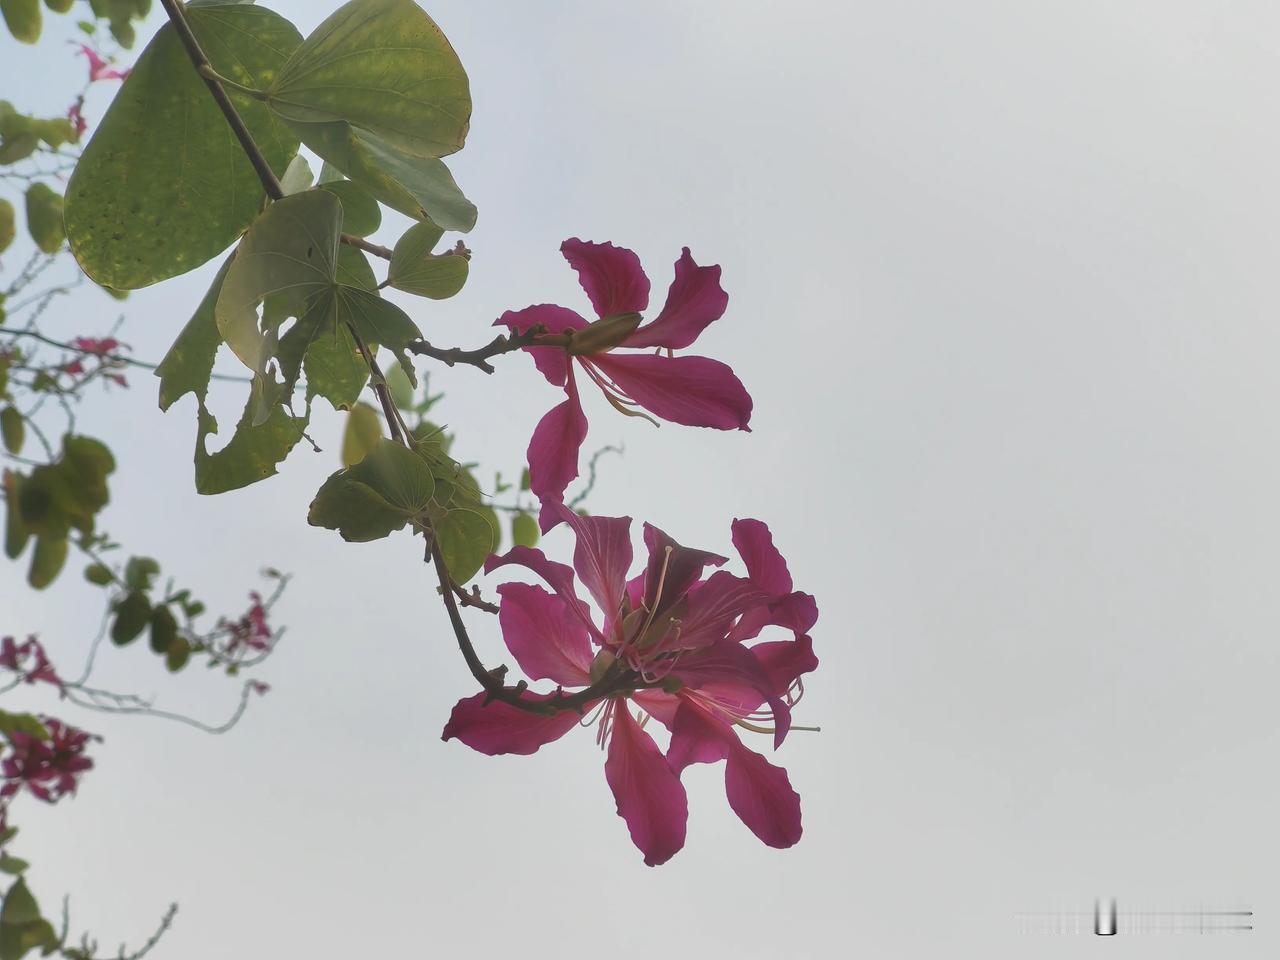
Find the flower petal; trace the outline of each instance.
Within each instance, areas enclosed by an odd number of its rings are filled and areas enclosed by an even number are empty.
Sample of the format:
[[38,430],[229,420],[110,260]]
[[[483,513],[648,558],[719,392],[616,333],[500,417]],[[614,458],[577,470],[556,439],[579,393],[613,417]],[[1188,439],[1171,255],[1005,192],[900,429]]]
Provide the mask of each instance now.
[[631,517],[581,516],[569,508],[556,504],[551,509],[552,514],[567,523],[574,531],[576,538],[574,566],[578,576],[605,615],[605,629],[607,633],[619,615],[626,588],[626,576],[632,562],[633,554],[630,533]]
[[668,762],[677,775],[692,763],[712,763],[728,758],[732,742],[737,743],[737,738],[725,723],[715,718],[705,710],[682,698],[675,713],[670,744],[667,754]]
[[776,848],[786,848],[794,845],[802,836],[800,797],[791,786],[785,770],[768,762],[764,757],[738,744],[729,753],[725,771],[726,794],[730,806],[748,828],[766,845]]
[[580,283],[591,301],[598,317],[603,318],[625,313],[644,311],[648,304],[650,284],[634,251],[607,243],[594,243],[572,238],[563,242],[560,249],[565,258],[578,274]]
[[617,804],[617,812],[626,822],[633,842],[644,855],[646,865],[653,866],[666,862],[684,846],[687,822],[687,797],[683,786],[652,739],[635,721],[625,700],[614,703],[612,728],[605,767],[606,778]]
[[630,347],[662,347],[670,349],[680,349],[691,345],[708,325],[721,317],[727,307],[728,295],[720,286],[721,268],[717,265],[702,267],[695,263],[687,246],[675,266],[675,276],[662,311],[654,321],[637,329],[623,344]]
[[501,598],[499,621],[505,643],[526,676],[533,680],[548,679],[564,686],[584,686],[590,683],[589,672],[593,654],[587,629],[562,598],[547,592],[539,586],[510,581],[499,586],[497,591]]
[[732,541],[747,568],[749,579],[762,590],[774,596],[780,596],[793,590],[792,579],[785,561],[774,545],[768,526],[761,521],[753,519],[735,519],[732,524]]
[[650,524],[644,523],[644,540],[650,554],[645,575],[644,605],[660,613],[678,602],[701,577],[706,566],[719,566],[727,562],[727,558],[708,552],[682,546],[662,530]]
[[734,627],[728,638],[733,642],[741,642],[757,637],[764,627],[773,625],[792,630],[794,636],[799,637],[813,628],[819,618],[815,598],[809,594],[801,592],[793,592],[766,606],[748,611]]
[[[488,755],[511,754],[528,755],[534,753],[543,745],[560,738],[576,725],[580,717],[575,710],[563,710],[551,715],[535,714],[496,700],[484,705],[485,696],[483,692],[457,702],[442,734],[442,740],[447,741],[455,737],[471,748]],[[528,699],[546,699],[540,695],[525,693]]]
[[594,355],[589,360],[635,402],[659,418],[684,425],[748,430],[753,400],[728,365],[708,358],[692,356],[670,357],[652,354],[627,354],[610,353]]
[[775,750],[783,742],[791,724],[790,708],[781,698],[781,692],[774,689],[772,678],[752,651],[738,644],[726,642],[703,648],[681,658],[669,673],[684,684],[735,708],[745,711],[754,711],[763,703],[768,703],[773,716]]
[[[549,411],[539,422],[532,436],[527,452],[530,486],[533,493],[543,502],[561,502],[567,485],[578,476],[578,457],[580,448],[587,434],[588,424],[581,407],[571,367],[566,378],[567,399]],[[550,527],[549,519],[544,509],[540,522],[544,532]]]
[[717,571],[706,580],[695,585],[688,593],[688,607],[681,621],[681,632],[678,646],[686,649],[705,646],[724,640],[735,620],[750,610],[766,606],[769,598],[749,581],[724,571]]
[[[513,332],[523,333],[536,323],[545,326],[547,334],[558,334],[570,329],[583,329],[589,323],[574,311],[557,305],[539,304],[516,311],[506,311],[494,324],[508,327]],[[567,375],[568,355],[562,347],[525,347],[524,351],[532,357],[538,369],[553,385],[564,387]]]
[[603,638],[599,630],[592,621],[589,607],[577,596],[574,586],[574,571],[568,565],[549,560],[540,549],[516,545],[502,556],[493,555],[486,561],[484,569],[487,574],[500,567],[510,565],[523,566],[541,577],[566,606],[587,628],[597,642],[602,642]]

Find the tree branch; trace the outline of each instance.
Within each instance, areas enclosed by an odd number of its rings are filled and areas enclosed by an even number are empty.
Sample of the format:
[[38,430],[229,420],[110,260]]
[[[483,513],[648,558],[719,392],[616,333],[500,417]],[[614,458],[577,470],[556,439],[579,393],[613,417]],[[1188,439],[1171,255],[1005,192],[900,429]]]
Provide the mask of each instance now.
[[488,359],[530,346],[565,346],[569,341],[565,335],[546,335],[544,326],[535,325],[522,332],[513,332],[504,336],[498,336],[484,347],[468,350],[456,347],[448,348],[438,348],[423,340],[409,343],[406,349],[415,354],[432,358],[451,366],[458,364],[472,365],[490,375],[495,371]]

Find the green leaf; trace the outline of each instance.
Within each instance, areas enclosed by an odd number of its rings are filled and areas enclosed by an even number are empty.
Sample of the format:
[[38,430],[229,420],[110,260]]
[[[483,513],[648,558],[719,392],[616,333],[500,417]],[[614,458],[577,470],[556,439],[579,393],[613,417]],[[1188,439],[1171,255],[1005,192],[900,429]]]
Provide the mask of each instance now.
[[173,641],[166,651],[166,668],[173,673],[179,672],[189,660],[191,652],[191,645],[184,637],[178,636]]
[[35,44],[40,37],[42,25],[42,13],[39,0],[0,0],[0,11],[11,34],[18,41],[29,44]]
[[21,510],[21,489],[27,479],[23,475],[5,469],[3,476],[7,509],[5,544],[5,553],[11,559],[16,559],[22,552],[30,536],[30,531],[25,522]]
[[110,636],[113,643],[118,646],[124,646],[135,640],[149,624],[152,613],[151,603],[144,593],[136,589],[129,592],[115,607],[115,619],[111,627]]
[[381,423],[378,412],[371,405],[361,402],[353,405],[347,420],[341,452],[341,457],[344,467],[349,467],[363,460],[374,448],[382,438]]
[[346,324],[339,324],[336,318],[327,321],[322,319],[319,325],[304,332],[315,331],[316,335],[305,347],[304,363],[309,397],[319,395],[328,400],[335,410],[351,409],[368,379],[368,368]]
[[385,376],[387,386],[392,400],[396,407],[403,411],[412,410],[414,402],[414,386],[410,381],[408,376],[400,366],[396,365],[388,370]]
[[124,578],[125,584],[128,588],[145,591],[150,590],[155,578],[160,573],[160,564],[152,558],[143,556],[130,557],[125,567]]
[[412,226],[396,243],[388,274],[389,285],[406,292],[438,300],[452,297],[462,289],[468,274],[468,259],[460,253],[432,254],[431,250],[440,237],[440,230],[435,224],[424,222]]
[[526,465],[522,470],[522,472],[519,487],[521,491],[530,491],[530,480],[529,469]]
[[60,250],[66,238],[63,220],[63,198],[43,182],[37,182],[30,185],[25,193],[27,226],[30,234],[41,252],[52,255]]
[[19,454],[23,446],[25,437],[25,422],[19,411],[14,406],[6,406],[0,413],[0,436],[3,440],[4,447],[10,454]]
[[45,4],[51,11],[59,13],[66,13],[70,11],[74,4],[75,0],[45,0]]
[[223,340],[215,319],[215,306],[232,261],[228,258],[216,274],[212,284],[190,319],[184,327],[155,371],[155,375],[160,378],[159,403],[161,410],[166,410],[186,393],[194,393],[202,405],[206,397],[209,382],[218,349]]
[[24,132],[10,135],[6,135],[0,138],[0,165],[10,165],[18,162],[33,154],[39,144],[39,138],[33,134]]
[[376,293],[378,288],[378,282],[368,258],[361,251],[350,245],[342,244],[339,249],[336,277],[338,283]]
[[377,200],[413,219],[430,219],[445,229],[466,232],[474,227],[477,217],[476,208],[461,191],[445,163],[438,159],[417,157],[397,148],[366,131],[358,130],[343,121],[323,123],[302,123],[289,121],[289,126],[296,136],[335,169],[340,170]]
[[240,488],[275,475],[276,468],[302,436],[308,416],[294,417],[278,404],[272,404],[269,417],[259,425],[252,424],[254,401],[251,397],[238,424],[232,439],[223,449],[212,454],[207,453],[206,441],[209,435],[217,432],[217,420],[202,406],[198,415],[199,420],[195,457],[196,488],[198,493],[212,495]]
[[[262,206],[264,189],[202,79],[195,72],[171,25],[165,24],[143,52],[78,162],[67,190],[67,231],[72,250],[87,274],[98,283],[121,290],[142,287],[194,269],[226,248],[249,224]],[[240,3],[189,5],[186,18],[218,73],[248,87],[263,88],[270,83],[302,39],[290,22],[263,7]],[[229,95],[272,169],[281,175],[297,151],[297,138],[260,102],[229,89]]]
[[169,651],[178,638],[178,625],[175,617],[167,606],[161,605],[154,608],[151,613],[150,622],[149,641],[151,649],[158,654],[163,654]]
[[14,733],[21,733],[42,740],[49,740],[51,736],[48,730],[36,716],[28,713],[12,713],[5,711],[0,711],[0,733],[11,740]]
[[15,210],[11,202],[0,197],[0,253],[7,249],[16,237]]
[[492,551],[497,534],[489,518],[477,511],[464,508],[455,508],[433,516],[432,527],[447,569],[457,583],[464,584],[477,574]]
[[326,190],[336,195],[341,202],[343,211],[343,232],[359,237],[364,237],[376,231],[381,223],[381,210],[376,200],[361,186],[349,180],[332,182],[322,185],[318,189]]
[[27,861],[5,854],[0,854],[0,871],[13,875],[18,875],[24,872],[30,866]]
[[109,450],[100,442],[88,437],[67,435],[63,440],[62,456],[56,463],[35,468],[21,486],[21,507],[23,520],[31,532],[56,538],[66,537],[72,528],[87,534],[93,533],[96,514],[110,501],[106,477],[115,470],[115,462]]
[[467,78],[458,57],[438,27],[413,0],[352,0],[333,13],[300,45],[268,89],[268,104],[281,116],[300,122],[348,121],[414,156],[426,158],[441,157],[462,148],[472,110]]
[[396,442],[381,438],[371,452],[356,465],[334,474],[322,485],[310,508],[308,522],[313,525],[337,530],[344,539],[353,542],[365,542],[387,536],[426,511],[434,491],[434,482],[430,469],[422,459]]
[[42,535],[37,537],[28,572],[28,583],[34,590],[42,590],[48,587],[57,577],[65,564],[68,554],[69,542],[66,537]]
[[304,156],[298,154],[293,157],[280,180],[282,191],[287,196],[306,191],[313,185],[314,177],[309,162]]
[[25,882],[19,878],[7,891],[0,912],[0,925],[7,926],[23,925],[40,919],[41,915],[36,901],[27,888]]
[[114,582],[114,576],[111,570],[103,564],[95,563],[86,567],[85,572],[85,577],[88,582],[98,586],[107,586]]
[[539,529],[538,524],[534,517],[527,513],[521,512],[514,515],[512,519],[512,540],[515,545],[530,547],[535,547],[539,539]]
[[58,938],[52,926],[40,916],[38,905],[26,886],[25,882],[20,876],[6,892],[3,905],[0,909],[0,960],[18,960],[32,949],[40,948],[46,955],[56,949]]

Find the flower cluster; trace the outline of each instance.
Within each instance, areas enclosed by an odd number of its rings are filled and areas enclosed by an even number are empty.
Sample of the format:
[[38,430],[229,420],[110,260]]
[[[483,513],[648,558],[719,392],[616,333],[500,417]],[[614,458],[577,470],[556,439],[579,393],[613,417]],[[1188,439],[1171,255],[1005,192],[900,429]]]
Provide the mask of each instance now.
[[267,611],[262,596],[255,591],[250,593],[251,606],[247,612],[237,620],[233,621],[224,618],[219,620],[218,628],[225,636],[220,652],[226,657],[233,657],[246,651],[261,653],[271,650],[274,637],[267,620]]
[[0,639],[0,667],[17,674],[17,681],[32,684],[44,682],[63,690],[64,684],[57,674],[43,647],[35,637],[30,637],[20,645],[13,637],[7,636]]
[[[643,526],[648,558],[641,573],[628,578],[633,556],[629,517],[582,517],[557,504],[549,509],[577,534],[573,567],[551,561],[540,549],[517,546],[503,556],[489,559],[487,571],[514,564],[532,570],[552,589],[511,581],[500,586],[500,623],[507,648],[529,679],[554,681],[560,688],[603,686],[610,692],[586,704],[597,726],[597,741],[606,752],[605,775],[633,840],[651,866],[665,862],[684,845],[688,803],[679,776],[689,764],[725,761],[727,802],[747,827],[768,846],[791,847],[801,836],[800,802],[784,771],[741,743],[737,730],[769,734],[776,749],[791,728],[791,709],[804,689],[799,677],[817,668],[809,632],[819,616],[814,598],[793,590],[791,576],[764,523],[756,520],[734,520],[731,538],[747,572],[745,577],[719,569],[726,557],[682,546],[655,526]],[[458,702],[443,734],[486,754],[529,754],[577,726],[582,718],[571,709],[542,716],[479,694]],[[634,705],[669,730],[671,737],[665,756],[632,711]],[[766,626],[789,630],[791,638],[756,642]],[[596,617],[575,589],[575,575],[599,609]],[[527,694],[545,701],[557,694]]]
[[8,734],[12,749],[0,762],[0,776],[6,781],[0,788],[0,797],[11,798],[24,787],[38,799],[52,803],[75,791],[78,777],[93,766],[93,761],[83,753],[89,742],[101,738],[52,718],[41,717],[41,722],[50,737],[44,738],[28,732],[15,731]]

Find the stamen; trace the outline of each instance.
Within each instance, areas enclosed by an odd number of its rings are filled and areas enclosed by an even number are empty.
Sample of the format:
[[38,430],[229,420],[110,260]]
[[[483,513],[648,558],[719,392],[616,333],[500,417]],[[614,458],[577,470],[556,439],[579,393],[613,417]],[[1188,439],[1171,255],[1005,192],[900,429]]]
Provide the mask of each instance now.
[[591,365],[583,361],[581,365],[591,379],[599,386],[608,402],[619,412],[628,417],[638,417],[647,420],[656,427],[660,427],[660,423],[655,418],[640,410],[635,408],[639,406],[636,402],[626,395],[624,391]]

